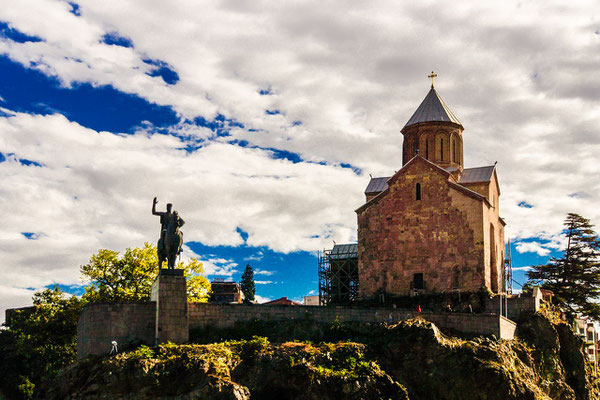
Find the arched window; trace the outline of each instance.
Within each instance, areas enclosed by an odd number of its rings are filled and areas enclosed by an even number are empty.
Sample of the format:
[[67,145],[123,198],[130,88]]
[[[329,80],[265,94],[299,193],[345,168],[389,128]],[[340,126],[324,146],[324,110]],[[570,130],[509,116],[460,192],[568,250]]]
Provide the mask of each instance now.
[[421,200],[421,187],[420,183],[417,183],[416,186],[416,200]]
[[440,138],[440,161],[444,161],[444,156],[443,158],[444,152],[444,143],[443,138]]
[[456,162],[456,141],[453,137],[452,142],[452,162]]
[[426,139],[425,142],[425,158],[428,159],[429,159],[429,140]]

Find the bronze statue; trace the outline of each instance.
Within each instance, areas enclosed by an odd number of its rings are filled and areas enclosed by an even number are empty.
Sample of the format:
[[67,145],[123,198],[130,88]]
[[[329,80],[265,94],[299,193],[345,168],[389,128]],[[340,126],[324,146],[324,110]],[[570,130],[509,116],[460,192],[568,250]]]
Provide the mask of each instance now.
[[174,269],[176,257],[180,254],[183,242],[182,232],[178,229],[185,224],[182,218],[178,215],[177,211],[171,211],[172,207],[172,203],[168,203],[166,212],[156,212],[157,197],[153,199],[152,214],[160,216],[161,230],[160,237],[158,241],[157,251],[159,263],[159,268],[162,268],[163,262],[167,260],[169,269]]

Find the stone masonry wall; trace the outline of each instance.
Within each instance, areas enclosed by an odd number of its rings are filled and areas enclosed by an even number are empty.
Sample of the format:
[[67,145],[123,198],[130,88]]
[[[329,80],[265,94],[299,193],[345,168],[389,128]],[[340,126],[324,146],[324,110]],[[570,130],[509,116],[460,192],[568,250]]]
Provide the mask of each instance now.
[[[480,335],[494,335],[499,338],[512,339],[517,325],[506,318],[491,314],[435,313],[419,313],[396,309],[339,307],[256,305],[241,305],[198,303],[187,303],[189,328],[213,327],[222,328],[234,327],[236,323],[255,320],[278,321],[308,319],[321,323],[331,323],[337,320],[341,322],[358,322],[367,323],[396,322],[418,316],[433,323],[440,329]],[[107,354],[110,350],[112,340],[117,341],[121,350],[131,345],[142,343],[151,346],[155,344],[155,332],[156,302],[140,302],[136,303],[93,304],[84,307],[79,320],[77,356],[79,360],[90,354]],[[165,318],[170,318],[165,309]],[[178,311],[175,316],[180,317]]]
[[120,349],[124,349],[131,345],[142,343],[149,345],[154,345],[155,325],[155,312],[156,306],[154,302],[130,302],[126,303],[96,304],[87,305],[82,311],[79,319],[77,331],[77,356],[79,360],[90,354],[106,354],[110,351],[112,340],[117,341]]
[[186,280],[184,276],[180,276],[158,275],[152,287],[151,294],[151,300],[156,301],[156,310],[155,335],[157,344],[169,341],[176,343],[183,343],[187,342],[189,338],[188,315],[188,309],[186,285]]
[[[503,314],[507,311],[503,309],[508,308],[508,319],[517,320],[521,314],[529,312],[536,312],[539,308],[539,303],[536,304],[536,299],[531,296],[524,296],[520,297],[515,297],[509,298],[507,304],[504,297],[502,306]],[[500,313],[500,297],[494,297],[486,302],[485,308],[485,312],[492,313]]]
[[[426,291],[448,291],[454,289],[475,291],[486,283],[485,272],[482,201],[470,197],[449,184],[447,176],[423,159],[415,158],[395,180],[389,183],[389,189],[364,208],[358,210],[358,233],[360,297],[369,298],[380,290],[392,294],[409,295],[414,274],[423,273]],[[418,182],[421,188],[421,200],[415,199],[415,187]]]
[[396,322],[418,316],[436,324],[441,330],[450,329],[460,332],[483,335],[494,335],[499,338],[513,338],[516,325],[512,321],[490,314],[475,314],[449,313],[437,314],[424,312],[420,313],[392,309],[335,307],[258,305],[233,305],[225,304],[221,305],[202,303],[188,303],[190,328],[199,328],[209,326],[220,328],[234,327],[235,323],[259,319],[267,321],[278,321],[300,319],[308,319],[322,323],[333,323],[336,319],[342,322],[358,322],[369,323]]

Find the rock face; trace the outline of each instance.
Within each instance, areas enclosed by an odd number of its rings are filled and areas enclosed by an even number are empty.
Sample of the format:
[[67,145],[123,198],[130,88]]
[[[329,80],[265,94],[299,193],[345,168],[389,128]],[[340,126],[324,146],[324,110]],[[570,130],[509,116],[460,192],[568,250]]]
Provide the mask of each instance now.
[[571,333],[566,325],[554,324],[542,316],[536,315],[521,321],[520,332],[522,339],[503,341],[481,338],[470,340],[446,337],[432,324],[421,320],[405,321],[391,326],[366,324],[344,328],[347,338],[355,341],[316,344],[293,342],[273,344],[263,337],[203,345],[183,345],[165,344],[155,348],[144,347],[109,358],[89,358],[63,371],[58,381],[47,385],[43,397],[49,399],[103,399],[116,398],[139,399],[366,399],[453,399],[510,400],[535,399],[592,400],[599,399],[597,387],[593,384],[589,367],[578,338]]

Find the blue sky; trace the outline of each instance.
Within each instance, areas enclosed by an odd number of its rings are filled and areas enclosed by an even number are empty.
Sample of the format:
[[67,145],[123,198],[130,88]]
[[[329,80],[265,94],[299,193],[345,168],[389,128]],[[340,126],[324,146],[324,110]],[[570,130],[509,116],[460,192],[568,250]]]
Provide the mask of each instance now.
[[262,300],[285,296],[298,299],[317,290],[317,252],[333,244],[356,241],[356,208],[362,204],[369,176],[388,176],[401,167],[401,136],[399,131],[428,91],[428,72],[437,71],[436,88],[464,126],[466,167],[490,165],[497,161],[501,187],[500,214],[508,221],[507,236],[512,238],[515,279],[523,283],[526,268],[560,254],[562,221],[567,212],[578,212],[598,224],[599,154],[600,22],[588,13],[585,1],[560,7],[543,3],[506,2],[503,6],[460,1],[450,10],[431,1],[415,5],[375,0],[350,11],[342,1],[315,7],[310,1],[275,7],[259,1],[244,5],[218,1],[201,5],[176,2],[149,7],[137,0],[112,3],[23,0],[0,14],[0,174],[0,206],[8,212],[0,229],[0,309],[28,304],[32,291],[56,283],[76,292],[81,283],[78,269],[99,247],[120,250],[156,241],[159,223],[150,213],[151,199],[157,195],[160,208],[171,201],[184,219],[185,257],[199,256],[210,276],[238,280],[246,263],[257,269],[257,292]]

